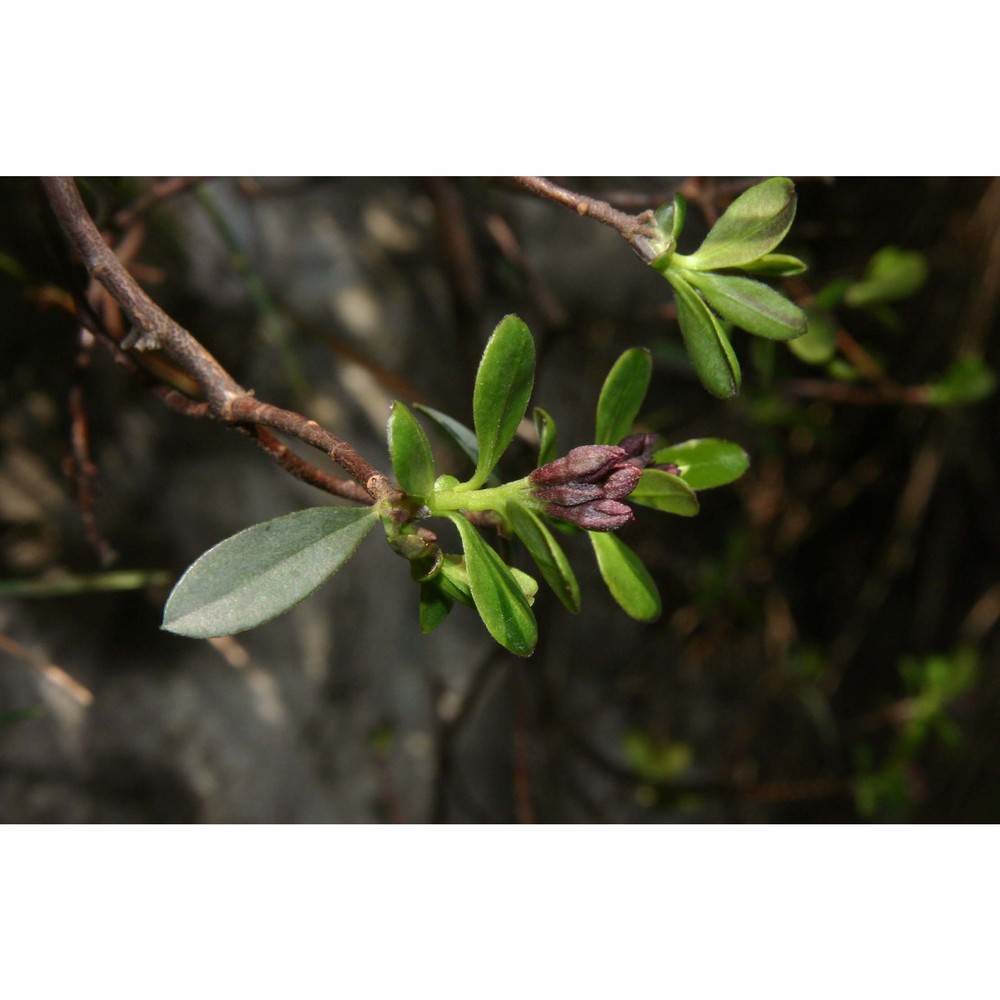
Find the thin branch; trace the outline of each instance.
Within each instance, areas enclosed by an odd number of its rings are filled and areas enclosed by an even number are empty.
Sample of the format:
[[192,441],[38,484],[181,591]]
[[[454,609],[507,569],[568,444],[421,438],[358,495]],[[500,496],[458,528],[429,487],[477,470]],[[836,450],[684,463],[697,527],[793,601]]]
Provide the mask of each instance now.
[[613,228],[625,239],[640,258],[647,262],[651,261],[656,255],[649,241],[658,237],[659,233],[652,221],[651,213],[646,212],[636,216],[617,210],[605,201],[573,192],[541,177],[515,177],[514,181],[526,190],[540,197],[546,198],[573,210],[579,215],[593,218]]
[[68,461],[68,471],[75,484],[78,504],[84,527],[85,536],[97,555],[101,566],[106,569],[116,560],[117,554],[102,533],[93,508],[94,492],[93,485],[99,470],[91,458],[89,442],[88,419],[83,383],[85,371],[89,367],[91,352],[95,339],[89,331],[80,327],[80,348],[75,359],[73,381],[69,391],[68,406],[70,417],[70,438],[71,454]]
[[358,481],[372,500],[386,499],[393,503],[402,502],[403,494],[388,478],[359,455],[352,446],[306,417],[259,401],[241,387],[212,355],[189,333],[154,303],[122,265],[100,234],[86,210],[72,178],[45,178],[42,182],[55,215],[68,239],[81,255],[90,276],[101,283],[133,321],[133,333],[122,346],[140,351],[158,350],[194,379],[204,395],[211,415],[232,425],[264,425],[287,433],[324,452]]
[[65,693],[78,704],[85,707],[93,704],[94,696],[90,690],[57,665],[19,643],[5,634],[0,634],[0,650],[34,670],[48,682]]
[[361,503],[371,503],[371,498],[361,486],[352,480],[342,479],[332,476],[313,465],[294,452],[271,432],[264,427],[258,425],[250,427],[239,427],[241,431],[251,437],[259,447],[277,461],[293,476],[301,481],[335,495]]

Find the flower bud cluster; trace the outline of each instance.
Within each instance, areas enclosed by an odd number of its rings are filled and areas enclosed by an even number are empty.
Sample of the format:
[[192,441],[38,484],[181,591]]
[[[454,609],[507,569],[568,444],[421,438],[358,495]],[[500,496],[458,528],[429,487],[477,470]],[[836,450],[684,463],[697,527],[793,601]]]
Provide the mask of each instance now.
[[587,530],[607,531],[616,530],[635,518],[631,508],[620,501],[630,494],[641,478],[642,467],[629,460],[633,457],[624,447],[605,445],[589,445],[573,449],[565,456],[534,471],[529,477],[534,497],[545,504],[544,510],[549,516],[569,521]]

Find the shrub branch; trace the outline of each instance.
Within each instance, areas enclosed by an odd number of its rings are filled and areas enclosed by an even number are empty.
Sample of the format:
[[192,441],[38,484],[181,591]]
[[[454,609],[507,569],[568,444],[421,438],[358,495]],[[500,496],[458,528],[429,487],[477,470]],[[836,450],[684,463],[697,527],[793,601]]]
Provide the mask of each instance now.
[[[42,184],[55,215],[69,242],[80,254],[91,278],[99,282],[132,320],[133,330],[121,346],[129,351],[159,351],[196,382],[205,398],[208,414],[249,433],[265,451],[296,477],[327,491],[353,500],[401,502],[404,494],[383,474],[366,461],[351,445],[303,415],[262,402],[240,386],[194,336],[176,322],[146,294],[108,246],[87,211],[72,178],[44,178]],[[293,436],[327,454],[362,486],[363,492],[353,484],[327,475],[293,453],[264,428],[272,428]],[[202,409],[193,403],[187,413],[202,415]],[[170,396],[177,409],[179,401]]]

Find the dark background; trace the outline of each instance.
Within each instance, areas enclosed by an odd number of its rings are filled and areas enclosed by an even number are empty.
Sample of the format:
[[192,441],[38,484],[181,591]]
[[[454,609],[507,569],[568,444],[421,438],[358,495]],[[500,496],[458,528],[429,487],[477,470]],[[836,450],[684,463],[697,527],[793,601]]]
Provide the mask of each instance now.
[[[141,228],[118,214],[157,186],[152,181],[94,180],[81,185],[92,214],[129,256],[144,288],[261,398],[313,416],[385,469],[384,423],[390,399],[421,400],[469,422],[474,367],[496,321],[514,311],[530,325],[540,353],[534,401],[557,417],[563,449],[589,441],[598,390],[611,363],[629,345],[649,346],[656,366],[642,422],[671,442],[712,435],[740,442],[751,455],[751,471],[733,486],[702,494],[702,515],[691,521],[643,511],[623,535],[658,579],[665,613],[653,626],[632,623],[607,595],[584,544],[566,545],[583,589],[584,613],[573,618],[544,590],[535,602],[541,641],[525,662],[504,654],[463,607],[428,638],[417,629],[417,595],[405,565],[372,535],[344,571],[286,616],[228,642],[202,643],[158,631],[169,582],[210,545],[251,524],[328,498],[288,476],[235,431],[172,413],[99,346],[83,354],[68,292],[80,279],[33,179],[0,182],[0,685],[0,819],[9,822],[351,822],[996,821],[1000,759],[997,398],[950,408],[838,398],[837,381],[788,352],[734,333],[745,376],[741,396],[721,403],[699,387],[682,353],[669,287],[609,229],[493,180],[215,180],[187,187],[142,214]],[[929,385],[960,355],[979,355],[997,371],[996,303],[1000,273],[1000,185],[987,178],[798,178],[799,215],[784,246],[811,266],[784,290],[803,301],[836,278],[861,278],[873,253],[889,244],[925,254],[927,284],[886,313],[841,309],[836,319],[900,387]],[[566,185],[636,210],[667,200],[679,185],[695,198],[680,248],[689,253],[740,185],[699,179],[573,178]],[[74,406],[85,406],[94,475],[90,529],[68,461]],[[136,590],[100,592],[90,575],[123,569],[150,574]],[[506,467],[520,477],[533,462],[528,443],[514,447]],[[438,468],[462,469],[442,443]]]

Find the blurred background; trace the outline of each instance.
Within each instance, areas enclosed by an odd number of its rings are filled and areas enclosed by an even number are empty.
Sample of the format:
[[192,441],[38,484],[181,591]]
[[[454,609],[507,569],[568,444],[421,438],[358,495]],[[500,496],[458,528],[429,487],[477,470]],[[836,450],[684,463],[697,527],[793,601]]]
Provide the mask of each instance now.
[[[495,646],[471,610],[460,607],[429,637],[418,631],[416,590],[403,563],[372,534],[346,568],[286,616],[229,640],[195,641],[159,631],[163,604],[176,577],[208,547],[251,524],[332,498],[291,478],[238,432],[168,410],[150,389],[156,374],[125,371],[78,323],[72,293],[86,286],[34,179],[0,180],[0,817],[5,822],[993,822],[1000,818],[1000,515],[997,303],[1000,290],[1000,183],[990,178],[797,178],[798,216],[782,248],[810,265],[781,288],[810,312],[810,334],[788,346],[733,334],[745,376],[741,395],[723,403],[704,392],[684,355],[669,286],[609,229],[495,179],[90,179],[79,183],[90,212],[142,286],[261,399],[310,415],[387,470],[384,434],[390,400],[420,401],[471,423],[471,384],[484,343],[501,316],[514,311],[530,325],[539,353],[534,401],[556,417],[563,451],[592,439],[595,402],[608,368],[626,347],[648,346],[656,367],[640,426],[672,442],[723,436],[744,446],[751,468],[735,485],[701,494],[702,513],[692,521],[642,510],[622,535],[657,579],[665,611],[654,625],[633,623],[607,595],[586,544],[565,545],[583,589],[583,613],[572,617],[544,587],[534,604],[541,637],[534,657],[521,661]],[[691,253],[725,205],[759,178],[558,178],[566,186],[636,213],[683,192],[691,204],[680,250]],[[117,340],[129,327],[108,299],[93,299],[99,322]],[[532,442],[518,441],[505,461],[512,477],[532,468]],[[462,459],[430,430],[440,471],[465,472]]]

